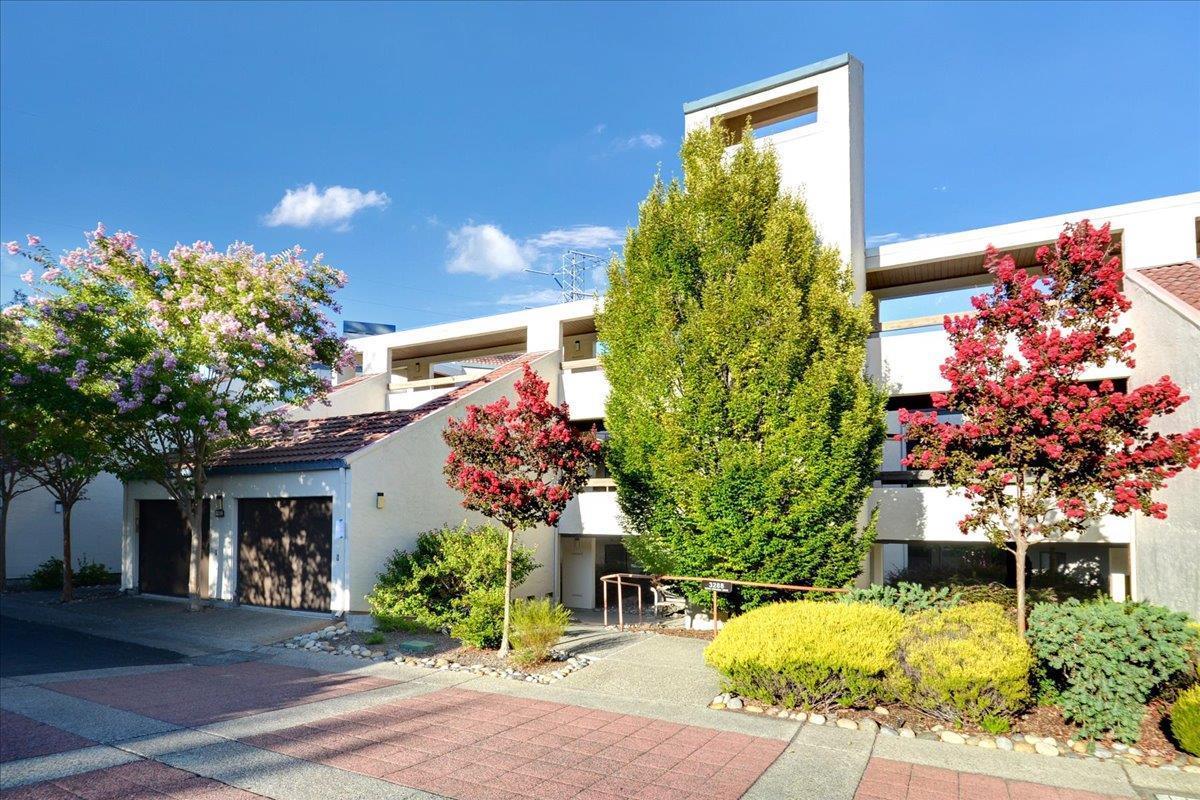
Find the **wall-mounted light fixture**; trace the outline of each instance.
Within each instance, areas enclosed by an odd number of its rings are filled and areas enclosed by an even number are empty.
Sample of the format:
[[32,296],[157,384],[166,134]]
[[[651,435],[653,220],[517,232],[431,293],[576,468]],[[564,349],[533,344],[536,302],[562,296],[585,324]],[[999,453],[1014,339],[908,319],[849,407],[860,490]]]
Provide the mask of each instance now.
[[57,514],[61,514],[63,511],[63,503],[59,500],[55,500],[53,507],[53,513]]
[[224,494],[219,494],[215,496],[213,503],[213,512],[216,517],[221,518],[225,517],[224,500]]
[[385,509],[385,496],[383,492],[378,492],[376,495],[376,509]]

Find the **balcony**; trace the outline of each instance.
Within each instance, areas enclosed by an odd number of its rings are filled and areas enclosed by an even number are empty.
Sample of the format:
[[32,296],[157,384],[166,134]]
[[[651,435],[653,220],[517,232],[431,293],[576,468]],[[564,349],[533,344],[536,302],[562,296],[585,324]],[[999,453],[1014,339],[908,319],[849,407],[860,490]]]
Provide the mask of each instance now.
[[611,390],[598,358],[583,359],[562,362],[562,380],[564,399],[569,405],[571,420],[603,420],[606,401]]
[[[869,375],[881,383],[892,396],[917,395],[948,390],[948,383],[941,377],[940,367],[952,353],[947,336],[942,328],[943,314],[882,323],[877,333],[868,339],[867,356],[867,370]],[[1114,379],[1130,377],[1131,369],[1119,363],[1109,363],[1100,368],[1088,370],[1081,376],[1086,380]],[[1129,322],[1123,316],[1114,327],[1118,330]]]
[[416,380],[407,380],[402,376],[393,374],[389,379],[387,402],[387,410],[410,410],[450,392],[455,388],[476,379],[479,375],[471,374],[445,376]]
[[589,480],[587,487],[569,502],[558,523],[559,534],[574,535],[620,536],[625,534],[625,520],[618,506],[615,482],[608,478],[596,478]]
[[[870,507],[879,509],[877,536],[880,541],[936,541],[960,543],[982,543],[987,541],[980,533],[965,535],[958,530],[958,522],[968,513],[969,505],[965,497],[952,493],[945,487],[884,485],[875,487],[870,498]],[[1072,542],[1095,543],[1128,544],[1132,538],[1134,522],[1132,517],[1106,517]]]

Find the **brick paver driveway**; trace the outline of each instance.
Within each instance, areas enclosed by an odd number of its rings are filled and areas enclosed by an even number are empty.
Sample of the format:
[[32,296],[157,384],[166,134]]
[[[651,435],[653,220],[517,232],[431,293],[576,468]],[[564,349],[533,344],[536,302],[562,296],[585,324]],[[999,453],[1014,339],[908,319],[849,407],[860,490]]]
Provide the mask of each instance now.
[[60,682],[46,684],[49,689],[182,726],[197,726],[241,716],[330,699],[340,696],[394,685],[395,681],[365,676],[326,674],[309,669],[253,661],[228,665],[200,667],[156,673]]
[[70,751],[93,745],[92,741],[50,725],[38,722],[18,713],[0,710],[0,763]]
[[593,709],[459,689],[448,689],[244,740],[249,744],[461,800],[515,800],[519,798],[616,800],[623,797],[651,800],[737,800],[787,746],[781,741]]
[[1119,800],[1113,796],[1078,790],[1065,789],[927,766],[916,765],[879,758],[871,758],[855,796],[855,800]]

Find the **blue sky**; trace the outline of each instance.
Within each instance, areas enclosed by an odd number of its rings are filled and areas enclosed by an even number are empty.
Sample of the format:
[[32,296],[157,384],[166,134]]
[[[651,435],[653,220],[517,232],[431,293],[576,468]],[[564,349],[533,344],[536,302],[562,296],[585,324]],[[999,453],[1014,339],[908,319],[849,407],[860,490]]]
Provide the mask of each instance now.
[[[867,110],[867,216],[870,235],[904,238],[1194,190],[1200,186],[1200,4],[652,4],[406,5],[2,3],[0,13],[0,240],[38,233],[55,249],[71,247],[98,221],[139,233],[147,247],[205,238],[222,245],[240,238],[272,251],[298,243],[349,272],[344,317],[416,326],[545,302],[548,282],[520,270],[551,265],[570,243],[601,253],[622,239],[657,168],[674,175],[682,126],[681,103],[849,50],[865,63]],[[0,269],[5,300],[16,284],[18,261],[4,254]]]

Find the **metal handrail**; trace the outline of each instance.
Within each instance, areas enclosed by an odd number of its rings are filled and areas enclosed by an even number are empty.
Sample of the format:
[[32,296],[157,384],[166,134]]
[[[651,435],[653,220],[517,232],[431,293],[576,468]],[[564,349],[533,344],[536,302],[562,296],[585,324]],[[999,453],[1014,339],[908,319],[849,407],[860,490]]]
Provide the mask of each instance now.
[[[634,573],[614,573],[600,577],[603,587],[603,618],[605,627],[608,627],[608,585],[614,582],[617,588],[617,607],[618,629],[624,630],[623,609],[623,587],[627,585],[637,588],[639,624],[643,619],[642,586],[631,581],[638,579],[647,580],[653,585],[664,582],[698,582],[704,584],[717,583],[787,591],[836,593],[846,593],[850,589],[838,587],[818,587],[770,583],[721,578],[703,578],[691,576],[653,575]],[[713,607],[713,636],[717,635],[717,600],[718,590],[712,589]]]

